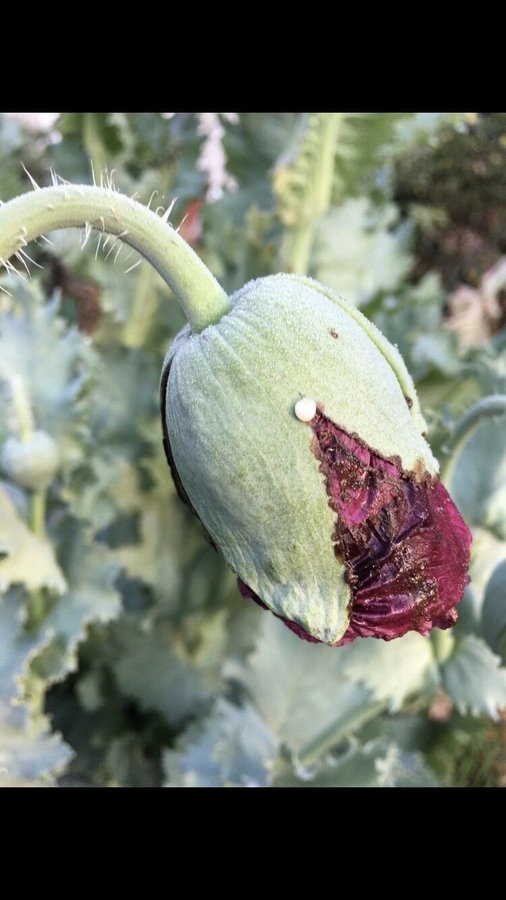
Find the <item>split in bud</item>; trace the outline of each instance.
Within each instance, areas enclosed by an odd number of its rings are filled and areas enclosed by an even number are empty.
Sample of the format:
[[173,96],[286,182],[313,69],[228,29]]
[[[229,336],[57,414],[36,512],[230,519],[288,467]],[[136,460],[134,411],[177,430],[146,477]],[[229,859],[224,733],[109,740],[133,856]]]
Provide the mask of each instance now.
[[[471,534],[440,480],[427,478],[418,483],[395,462],[385,460],[334,425],[320,410],[310,423],[315,436],[312,447],[324,476],[330,505],[336,514],[333,540],[337,559],[345,565],[352,596],[348,629],[335,646],[343,646],[358,637],[375,637],[391,640],[413,629],[425,635],[435,626],[444,629],[454,624],[457,618],[456,604],[461,597],[468,579],[467,573]],[[316,639],[285,619],[285,623],[301,637],[312,642]],[[241,593],[265,606],[246,585],[239,582]]]

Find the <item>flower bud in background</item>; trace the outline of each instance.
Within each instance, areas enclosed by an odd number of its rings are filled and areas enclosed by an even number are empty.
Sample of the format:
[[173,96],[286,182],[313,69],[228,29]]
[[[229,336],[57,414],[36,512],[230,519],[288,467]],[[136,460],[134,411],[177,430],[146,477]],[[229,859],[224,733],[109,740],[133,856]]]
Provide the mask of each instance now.
[[52,436],[41,430],[35,430],[26,441],[14,436],[9,436],[0,449],[0,466],[7,475],[19,485],[32,490],[46,490],[55,477],[60,463],[58,448]]
[[422,433],[425,428],[414,386],[399,353],[362,314],[342,298],[309,278],[278,274],[249,283],[231,298],[232,308],[218,322],[195,334],[187,325],[177,337],[166,360],[162,380],[162,410],[166,450],[176,482],[213,541],[238,576],[241,592],[271,610],[301,637],[337,646],[362,635],[393,639],[412,629],[426,635],[432,626],[447,628],[457,620],[456,607],[467,583],[471,534],[438,477],[438,465]]

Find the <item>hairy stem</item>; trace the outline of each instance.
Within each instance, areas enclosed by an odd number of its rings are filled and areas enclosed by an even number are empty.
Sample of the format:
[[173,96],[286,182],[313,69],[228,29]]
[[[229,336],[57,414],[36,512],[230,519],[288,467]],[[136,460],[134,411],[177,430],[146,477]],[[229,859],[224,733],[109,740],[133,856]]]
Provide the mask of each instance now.
[[23,260],[24,249],[31,240],[51,230],[72,227],[86,227],[116,236],[131,246],[150,262],[174,292],[193,330],[197,333],[217,321],[231,308],[227,296],[214,277],[192,249],[164,219],[134,200],[109,188],[64,184],[59,186],[39,189],[12,200],[0,207],[0,263],[5,265],[15,253]]

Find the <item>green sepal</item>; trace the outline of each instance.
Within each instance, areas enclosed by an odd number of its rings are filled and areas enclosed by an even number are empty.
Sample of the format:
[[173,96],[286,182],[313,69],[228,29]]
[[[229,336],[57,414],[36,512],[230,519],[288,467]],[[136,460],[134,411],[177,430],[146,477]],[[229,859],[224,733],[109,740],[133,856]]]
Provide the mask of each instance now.
[[437,463],[421,434],[415,390],[397,351],[356,310],[339,297],[311,280],[291,275],[275,275],[251,282],[231,298],[232,310],[217,323],[194,335],[187,326],[177,337],[165,363],[162,381],[167,383],[165,414],[170,450],[183,487],[204,526],[235,572],[274,612],[301,625],[308,633],[329,644],[338,640],[347,629],[351,596],[344,565],[335,556],[332,538],[335,516],[328,503],[323,476],[312,448],[313,434],[310,425],[296,419],[293,406],[302,396],[311,397],[334,423],[386,458],[395,458],[418,478],[437,474]]

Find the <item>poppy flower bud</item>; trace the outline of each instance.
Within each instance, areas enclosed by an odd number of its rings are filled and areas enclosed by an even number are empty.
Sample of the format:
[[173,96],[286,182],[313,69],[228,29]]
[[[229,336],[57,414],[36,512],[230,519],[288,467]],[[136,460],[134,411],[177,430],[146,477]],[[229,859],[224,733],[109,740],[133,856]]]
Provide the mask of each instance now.
[[438,465],[422,433],[425,427],[414,386],[399,353],[362,314],[342,298],[311,279],[293,275],[275,275],[251,282],[230,298],[231,308],[219,321],[196,334],[187,325],[177,337],[165,361],[162,379],[162,413],[167,453],[177,485],[238,577],[242,593],[267,607],[303,638],[340,646],[362,635],[393,639],[413,629],[425,635],[432,627],[447,628],[457,620],[456,608],[468,580],[470,532],[438,477]]
[[2,468],[9,477],[20,485],[32,490],[45,490],[53,480],[57,472],[60,462],[58,448],[52,437],[42,430],[36,430],[31,434],[29,439],[24,441],[14,436],[9,436],[0,449],[0,464]]
[[[364,635],[391,639],[413,629],[425,635],[435,625],[442,628],[452,625],[466,584],[471,534],[438,477],[438,466],[423,436],[425,427],[413,384],[398,352],[363,315],[341,297],[312,280],[294,275],[276,275],[253,281],[229,299],[201,260],[167,222],[171,207],[161,216],[115,191],[110,176],[108,186],[53,185],[22,195],[0,206],[0,263],[5,266],[13,255],[24,262],[24,247],[34,238],[53,228],[85,227],[122,238],[152,264],[173,289],[189,323],[175,340],[162,372],[162,418],[166,451],[178,488],[237,575],[243,592],[271,610],[304,639],[336,645]],[[58,465],[57,452],[46,443],[31,460],[26,449],[9,445],[2,455],[2,467],[22,484],[39,490],[53,478]]]

